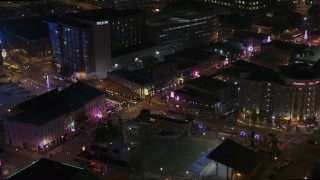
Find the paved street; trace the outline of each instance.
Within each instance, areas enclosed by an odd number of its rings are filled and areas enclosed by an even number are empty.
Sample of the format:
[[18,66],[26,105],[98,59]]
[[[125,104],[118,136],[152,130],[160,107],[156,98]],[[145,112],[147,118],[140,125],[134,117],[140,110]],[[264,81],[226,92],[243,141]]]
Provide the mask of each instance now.
[[[210,127],[205,136],[199,134],[195,134],[187,138],[189,142],[198,143],[206,142],[214,144],[216,147],[223,139],[217,134],[210,129],[215,128],[223,132],[232,127],[234,133],[239,134],[242,130],[249,134],[253,130],[262,137],[267,136],[270,132],[278,134],[278,141],[287,142],[287,154],[293,158],[293,164],[288,166],[286,170],[278,175],[278,179],[287,178],[301,178],[305,176],[310,169],[312,164],[315,160],[314,155],[320,152],[319,146],[310,146],[305,142],[310,138],[320,142],[320,135],[298,134],[295,132],[286,133],[259,127],[249,126],[247,124],[230,126],[228,122],[212,115],[212,117],[196,116],[196,124],[203,124],[207,127]],[[11,86],[8,78],[1,79],[2,85],[0,88],[0,103],[4,102],[0,107],[0,112],[2,115],[7,112],[13,106],[30,98],[48,91],[55,85],[48,87],[45,84],[45,80],[42,75],[44,71],[50,70],[49,66],[45,67],[35,66],[36,67],[30,68],[21,75],[15,75],[10,78],[11,82],[15,82],[19,80],[22,82],[22,86]],[[4,157],[8,170],[12,173],[30,163],[34,160],[44,157],[67,163],[74,164],[72,160],[82,149],[84,145],[87,149],[92,143],[88,133],[84,134],[63,145],[56,148],[42,156],[36,154],[25,150],[16,150],[6,146],[6,153]],[[188,117],[180,114],[168,113],[168,103],[165,98],[156,97],[139,102],[135,105],[131,104],[128,109],[122,109],[118,112],[116,112],[116,116],[120,116],[122,119],[127,120],[134,118],[139,115],[141,109],[150,109],[152,113],[166,113],[166,116],[184,120]],[[145,148],[146,163],[152,163],[160,155],[167,152],[169,146],[162,142]],[[215,172],[215,164],[211,163],[202,169],[199,176],[208,179],[223,179],[223,172],[221,176],[214,176]],[[273,167],[271,167],[260,177],[267,177],[271,172]],[[240,143],[246,143],[243,138],[235,138]],[[10,89],[11,95],[4,94]],[[53,80],[54,83],[59,84],[59,80]],[[42,69],[33,75],[34,71],[38,70]],[[36,79],[31,81],[30,77]],[[186,139],[182,139],[181,142],[186,141]]]

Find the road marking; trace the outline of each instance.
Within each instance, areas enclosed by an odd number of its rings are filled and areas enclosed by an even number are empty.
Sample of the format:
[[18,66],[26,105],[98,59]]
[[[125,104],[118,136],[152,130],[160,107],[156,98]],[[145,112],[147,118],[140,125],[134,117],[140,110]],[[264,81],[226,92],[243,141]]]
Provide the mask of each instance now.
[[300,134],[288,140],[287,142],[290,143],[296,139],[300,136]]

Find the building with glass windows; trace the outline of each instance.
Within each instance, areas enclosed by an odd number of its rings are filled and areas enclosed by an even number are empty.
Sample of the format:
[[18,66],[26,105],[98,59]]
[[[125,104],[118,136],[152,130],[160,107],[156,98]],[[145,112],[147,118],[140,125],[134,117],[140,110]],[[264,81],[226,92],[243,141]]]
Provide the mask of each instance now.
[[147,24],[147,36],[148,40],[158,45],[158,52],[160,56],[162,56],[174,53],[176,51],[212,41],[217,40],[218,24],[217,14],[216,14],[215,10],[209,12],[205,11],[187,10],[182,11],[177,11],[165,13],[165,15],[154,16],[154,17],[148,19]]
[[312,119],[319,119],[320,107],[320,85],[319,63],[313,65],[313,66],[303,63],[278,68],[273,70],[274,69],[265,68],[261,66],[257,66],[253,69],[241,72],[240,77],[240,93],[239,95],[240,107],[239,111],[243,113],[243,119],[255,119],[267,123],[278,124],[275,122],[286,121],[296,124]]
[[[122,55],[130,53],[143,48],[144,36],[145,17],[143,12],[138,10],[121,10],[121,11],[110,9],[101,9],[97,10],[84,11],[78,14],[71,14],[65,15],[59,18],[48,20],[46,21],[49,28],[52,47],[53,57],[56,64],[57,70],[59,72],[66,76],[72,75],[77,78],[86,79],[96,78],[101,79],[106,77],[108,72],[118,67],[119,62],[116,61],[116,58]],[[120,63],[125,64],[125,62]]]
[[279,5],[283,5],[292,4],[295,2],[291,0],[199,0],[205,2],[212,3],[221,7],[223,7],[232,10],[237,10],[243,12],[265,12],[260,10],[276,8]]

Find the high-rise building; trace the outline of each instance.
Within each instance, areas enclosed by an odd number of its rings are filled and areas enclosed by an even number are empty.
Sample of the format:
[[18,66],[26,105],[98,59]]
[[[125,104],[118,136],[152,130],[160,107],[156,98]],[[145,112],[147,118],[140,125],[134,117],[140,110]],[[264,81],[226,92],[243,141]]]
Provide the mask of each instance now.
[[158,52],[161,56],[171,54],[179,50],[196,46],[197,45],[215,40],[215,36],[217,32],[218,20],[215,11],[205,12],[207,11],[186,10],[184,11],[176,11],[173,13],[166,13],[166,16],[162,15],[153,17],[148,19],[147,24],[147,36],[149,40],[159,46]]
[[260,10],[262,10],[272,7],[277,7],[277,5],[285,3],[295,3],[291,0],[199,0],[201,1],[215,4],[221,7],[222,7],[233,10],[238,10],[244,12],[264,12]]
[[107,77],[107,72],[118,66],[118,62],[112,59],[114,58],[143,48],[144,36],[145,17],[143,12],[138,10],[125,10],[119,11],[111,9],[101,9],[97,10],[85,11],[78,14],[71,14],[65,15],[61,18],[46,21],[49,27],[51,41],[52,45],[53,57],[58,70],[65,75],[74,75],[84,79],[91,78],[97,78],[99,79]]

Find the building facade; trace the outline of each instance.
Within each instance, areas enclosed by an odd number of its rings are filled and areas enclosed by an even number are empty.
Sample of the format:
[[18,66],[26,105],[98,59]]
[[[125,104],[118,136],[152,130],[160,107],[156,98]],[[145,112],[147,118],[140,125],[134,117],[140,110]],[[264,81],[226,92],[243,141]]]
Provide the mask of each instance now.
[[84,79],[93,78],[101,79],[107,77],[107,72],[118,67],[118,63],[113,59],[119,56],[141,49],[144,42],[144,37],[145,17],[143,11],[133,10],[124,10],[120,11],[109,9],[102,9],[100,10],[96,10],[86,11],[76,15],[66,15],[62,19],[47,20],[52,44],[53,57],[57,67],[57,70],[68,75],[73,74]]
[[274,62],[273,63],[277,65],[287,65],[293,62],[297,54],[301,53],[301,52],[309,47],[308,45],[302,44],[295,44],[290,42],[286,42],[278,40],[274,40],[270,42],[265,44],[262,44],[261,47],[261,53],[267,54],[274,58]]
[[212,3],[221,7],[242,12],[249,13],[255,13],[266,12],[263,10],[267,9],[271,9],[278,6],[279,5],[285,4],[289,5],[294,3],[294,1],[290,0],[199,0],[205,2]]
[[215,11],[211,12],[205,12],[187,11],[179,12],[180,11],[166,15],[169,17],[155,17],[148,19],[147,24],[147,36],[150,41],[158,45],[158,50],[161,57],[165,55],[171,54],[177,51],[185,48],[192,47],[204,42],[209,42],[215,39],[215,35],[217,31],[218,22],[217,17]]
[[320,79],[318,65],[310,66],[306,64],[295,64],[276,71],[270,70],[272,69],[255,71],[253,70],[242,73],[240,81],[240,93],[239,97],[240,103],[240,109],[246,116],[257,119],[264,122],[269,123],[281,120],[287,120],[294,124],[315,118],[318,118],[320,109],[319,99],[320,89]]
[[6,144],[14,147],[18,147],[42,153],[51,149],[66,140],[79,130],[89,120],[96,120],[102,118],[105,110],[105,94],[81,82],[78,82],[61,91],[56,89],[15,106],[9,113],[7,118],[4,122],[5,140]]

